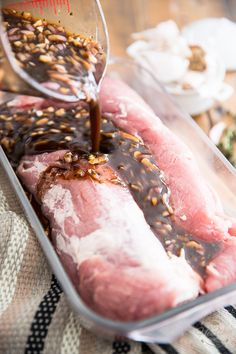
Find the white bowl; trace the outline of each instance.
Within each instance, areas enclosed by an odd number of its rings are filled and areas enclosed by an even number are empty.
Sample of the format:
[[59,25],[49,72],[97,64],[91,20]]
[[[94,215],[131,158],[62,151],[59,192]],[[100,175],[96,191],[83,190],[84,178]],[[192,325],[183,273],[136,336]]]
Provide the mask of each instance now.
[[[211,108],[217,101],[222,102],[226,100],[232,95],[233,89],[230,85],[224,83],[225,73],[225,66],[215,53],[205,48],[206,54],[206,61],[207,67],[205,71],[202,72],[186,70],[188,68],[179,66],[177,61],[173,61],[174,55],[170,56],[168,53],[156,52],[148,49],[148,43],[139,40],[130,45],[127,49],[127,53],[138,63],[147,69],[160,81],[167,91],[181,107],[186,112],[191,115],[196,115],[204,112]],[[169,55],[169,60],[164,60],[164,54]],[[184,89],[185,84],[187,84],[193,88]],[[183,58],[176,57],[179,58],[184,63]]]
[[171,94],[178,103],[185,111],[191,115],[196,115],[205,112],[213,106],[215,102],[222,102],[226,100],[231,96],[233,92],[233,88],[229,85],[224,82],[225,72],[225,68],[223,63],[212,53],[208,53],[206,57],[207,65],[207,69],[203,72],[194,72],[188,71],[188,77],[186,82],[192,83],[193,88],[188,89],[184,89],[182,84],[177,82],[170,85],[165,85],[167,92]]
[[166,87],[167,92],[171,94],[174,99],[179,105],[182,108],[191,115],[197,115],[202,113],[206,111],[212,107],[216,102],[222,102],[226,100],[231,96],[233,92],[233,87],[223,82],[221,82],[218,91],[212,94],[209,91],[209,96],[203,96],[195,90],[191,90],[191,92],[174,92]]

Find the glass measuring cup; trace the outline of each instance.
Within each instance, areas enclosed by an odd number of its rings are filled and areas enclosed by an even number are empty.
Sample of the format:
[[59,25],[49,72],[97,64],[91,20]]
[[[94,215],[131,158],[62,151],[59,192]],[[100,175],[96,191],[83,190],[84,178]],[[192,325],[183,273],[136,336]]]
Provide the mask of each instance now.
[[[109,49],[109,43],[107,29],[105,20],[101,5],[99,0],[38,0],[22,1],[0,0],[1,8],[13,9],[19,12],[30,12],[34,18],[38,18],[45,19],[49,22],[59,24],[64,27],[69,31],[87,37],[91,37],[102,46],[104,53],[104,58],[96,68],[95,77],[98,85],[105,73]],[[66,95],[44,86],[20,67],[14,55],[1,17],[0,22],[0,90],[22,94],[49,97],[70,102],[74,102],[83,97],[82,92],[80,97],[72,94]]]

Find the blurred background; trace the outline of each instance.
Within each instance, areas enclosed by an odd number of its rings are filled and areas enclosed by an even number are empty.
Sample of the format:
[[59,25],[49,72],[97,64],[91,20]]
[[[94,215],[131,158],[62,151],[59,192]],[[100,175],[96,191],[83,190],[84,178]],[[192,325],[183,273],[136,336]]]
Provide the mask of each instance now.
[[114,55],[125,55],[125,49],[131,42],[130,34],[147,28],[156,26],[159,22],[171,19],[173,19],[180,28],[190,22],[206,17],[227,17],[232,20],[236,20],[236,0],[100,0],[103,7],[108,25],[108,27],[111,43],[111,53]]
[[[227,52],[222,50],[226,59],[230,57],[234,67],[226,69],[224,82],[232,89],[232,93],[225,99],[217,101],[208,109],[195,114],[190,113],[199,125],[221,150],[230,161],[236,166],[236,61],[235,36],[236,34],[236,0],[101,0],[107,22],[109,32],[111,48],[111,55],[116,56],[127,56],[126,49],[133,41],[131,34],[137,32],[150,28],[156,27],[161,21],[174,20],[180,30],[185,26],[197,20],[205,18],[225,18],[232,21],[223,20],[224,24],[232,26],[228,33],[226,28],[217,27],[218,35],[222,38],[227,38],[227,40],[223,39],[220,44],[216,42],[218,47],[224,48],[226,41]],[[206,33],[207,41],[210,35],[206,29]]]

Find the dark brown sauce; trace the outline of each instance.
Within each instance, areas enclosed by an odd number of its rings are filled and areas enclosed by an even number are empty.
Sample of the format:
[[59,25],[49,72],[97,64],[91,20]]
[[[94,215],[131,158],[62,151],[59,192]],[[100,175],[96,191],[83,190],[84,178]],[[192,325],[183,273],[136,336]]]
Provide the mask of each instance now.
[[[129,188],[134,199],[144,214],[146,220],[155,234],[162,243],[167,252],[179,256],[182,254],[197,272],[203,276],[205,272],[205,267],[220,249],[220,243],[209,243],[200,240],[186,231],[182,228],[177,226],[173,218],[174,211],[171,206],[170,199],[171,192],[165,182],[165,177],[162,171],[158,167],[149,150],[140,140],[126,133],[118,131],[114,132],[114,128],[109,120],[105,125],[105,129],[106,133],[102,135],[101,149],[105,147],[105,151],[112,151],[109,157],[109,161],[111,165]],[[109,129],[114,135],[109,135]]]
[[[165,177],[152,157],[149,150],[140,139],[117,129],[111,121],[105,118],[102,119],[101,140],[101,154],[90,154],[90,132],[89,107],[84,102],[74,107],[66,109],[49,107],[39,110],[32,109],[26,110],[17,110],[8,108],[6,104],[0,107],[0,136],[1,142],[13,166],[17,166],[21,157],[27,154],[35,154],[65,149],[72,151],[71,159],[57,163],[45,171],[38,185],[38,199],[42,199],[42,195],[56,178],[71,179],[92,178],[98,182],[103,183],[102,176],[98,170],[98,165],[94,164],[94,159],[104,158],[102,154],[108,154],[109,164],[121,179],[113,177],[109,182],[127,185],[134,199],[143,212],[148,224],[168,252],[179,256],[184,253],[186,258],[196,271],[204,275],[206,266],[209,262],[220,249],[220,244],[203,242],[176,225],[173,216],[174,211],[171,206],[170,199],[171,192],[165,182]],[[106,158],[102,163],[105,167]]]
[[90,119],[91,139],[92,148],[92,152],[98,152],[100,149],[100,142],[101,136],[100,138],[101,124],[101,112],[99,104],[97,100],[91,100],[89,103]]
[[[3,15],[9,40],[16,58],[24,70],[31,76],[40,83],[57,84],[56,90],[66,95],[73,94],[79,96],[79,91],[84,92],[84,101],[69,107],[62,103],[52,101],[51,105],[38,109],[9,108],[7,104],[0,106],[0,140],[14,168],[17,167],[22,156],[54,151],[68,148],[72,153],[65,160],[56,162],[43,173],[38,184],[37,202],[30,196],[32,204],[36,210],[48,234],[50,230],[47,220],[41,213],[39,205],[45,192],[55,180],[62,178],[67,180],[74,179],[91,178],[100,183],[106,182],[128,186],[131,193],[137,204],[143,212],[145,219],[168,253],[179,256],[184,254],[187,260],[198,273],[204,276],[206,266],[209,262],[220,249],[220,244],[203,242],[176,225],[173,217],[174,211],[171,206],[170,199],[171,192],[167,186],[162,172],[151,155],[149,150],[140,139],[117,129],[110,120],[101,117],[99,103],[96,98],[97,94],[97,88],[95,79],[98,75],[96,68],[102,67],[103,54],[99,45],[90,39],[67,32],[63,27],[45,21],[32,18],[30,14],[20,14],[3,10]],[[99,168],[100,163],[106,169],[106,160],[102,154],[109,154],[109,164],[117,173],[111,175],[110,180],[104,180],[103,175]],[[97,164],[95,160],[102,161]],[[43,22],[36,25],[37,21]]]

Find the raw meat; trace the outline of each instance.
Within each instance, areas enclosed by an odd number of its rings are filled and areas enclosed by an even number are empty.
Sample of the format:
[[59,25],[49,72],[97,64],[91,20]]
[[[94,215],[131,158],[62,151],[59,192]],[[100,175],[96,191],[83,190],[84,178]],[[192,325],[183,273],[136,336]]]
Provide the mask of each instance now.
[[7,106],[13,108],[17,110],[20,109],[32,109],[30,108],[41,109],[47,107],[52,106],[55,108],[69,108],[77,105],[79,103],[72,103],[62,102],[57,100],[40,98],[41,97],[28,96],[22,95],[18,95],[13,99],[7,103]]
[[205,287],[207,292],[213,291],[231,283],[236,280],[236,238],[231,237],[226,240],[223,243],[222,251],[213,259],[207,267],[206,270],[207,278],[206,276]]
[[[158,239],[153,234],[145,220],[142,212],[134,201],[126,187],[111,183],[109,180],[115,173],[108,164],[97,167],[100,174],[104,178],[104,183],[99,183],[88,177],[80,179],[73,179],[67,180],[59,178],[49,185],[41,200],[43,213],[47,216],[51,225],[53,241],[62,261],[69,272],[73,277],[73,281],[84,301],[93,309],[102,315],[113,319],[129,321],[144,318],[161,312],[182,302],[196,297],[199,293],[201,285],[200,277],[196,274],[183,258],[174,256],[169,258]],[[53,153],[24,157],[18,169],[18,174],[25,185],[36,196],[37,186],[42,172],[49,166],[57,166],[61,163],[57,161],[64,156],[65,150]]]
[[117,126],[125,130],[142,138],[153,154],[159,167],[164,171],[166,182],[171,191],[171,203],[174,208],[175,222],[199,238],[209,242],[217,241],[221,241],[221,251],[214,258],[206,268],[205,290],[209,292],[231,283],[236,280],[236,239],[231,236],[236,236],[236,221],[224,215],[222,207],[218,197],[206,184],[200,172],[192,154],[186,145],[166,127],[162,123],[146,103],[130,88],[119,80],[115,80],[107,77],[103,82],[100,95],[103,112],[109,116]]
[[29,96],[17,95],[19,96],[15,96],[15,98],[7,103],[8,107],[12,107],[16,109],[25,109],[33,107],[37,109],[41,107],[45,101],[45,99],[37,97]]
[[[189,149],[159,120],[149,106],[130,88],[118,80],[106,78],[103,83],[100,94],[100,99],[103,111],[117,126],[130,133],[141,137],[154,156],[158,165],[164,172],[167,184],[171,191],[171,203],[174,208],[175,222],[203,241],[220,242],[220,251],[207,266],[203,287],[200,280],[183,259],[174,257],[169,260],[158,240],[154,241],[154,236],[147,225],[141,212],[125,188],[108,183],[100,184],[90,180],[59,181],[48,190],[43,199],[43,209],[53,225],[54,242],[62,260],[84,300],[91,307],[100,313],[111,318],[128,320],[142,318],[160,312],[181,302],[194,297],[203,289],[208,292],[215,290],[236,280],[236,238],[236,222],[225,215],[218,197],[206,184]],[[50,165],[61,165],[57,161],[66,151],[24,158],[18,171],[25,185],[34,193],[41,173]],[[47,106],[49,101],[33,101],[32,106],[36,103],[37,108]],[[61,202],[70,194],[73,208]],[[60,219],[61,214],[56,212],[57,206],[65,208],[64,218]],[[121,205],[125,207],[117,215],[117,207]],[[65,223],[64,232],[60,226],[60,222]],[[57,200],[52,199],[56,189]],[[67,213],[74,209],[73,217]],[[108,220],[112,221],[107,230]],[[145,262],[149,259],[149,268]],[[20,100],[16,103],[20,108]],[[21,99],[24,106],[24,96]],[[146,257],[149,253],[154,256]],[[107,173],[111,173],[110,166]],[[110,208],[103,208],[105,204]],[[145,250],[143,242],[145,236]],[[29,100],[26,105],[31,105]],[[144,291],[146,296],[142,298]],[[94,238],[94,242],[89,242]]]
[[149,148],[154,156],[159,167],[164,172],[167,184],[171,191],[171,201],[174,208],[175,220],[177,224],[204,241],[218,241],[226,239],[232,234],[236,237],[236,223],[224,216],[222,209],[211,190],[207,186],[202,176],[191,152],[183,142],[166,127],[162,123],[147,104],[141,98],[141,97],[125,84],[116,79],[112,79],[108,77],[104,79],[100,93],[100,97],[103,113],[108,115],[117,126],[132,134],[139,136]]

